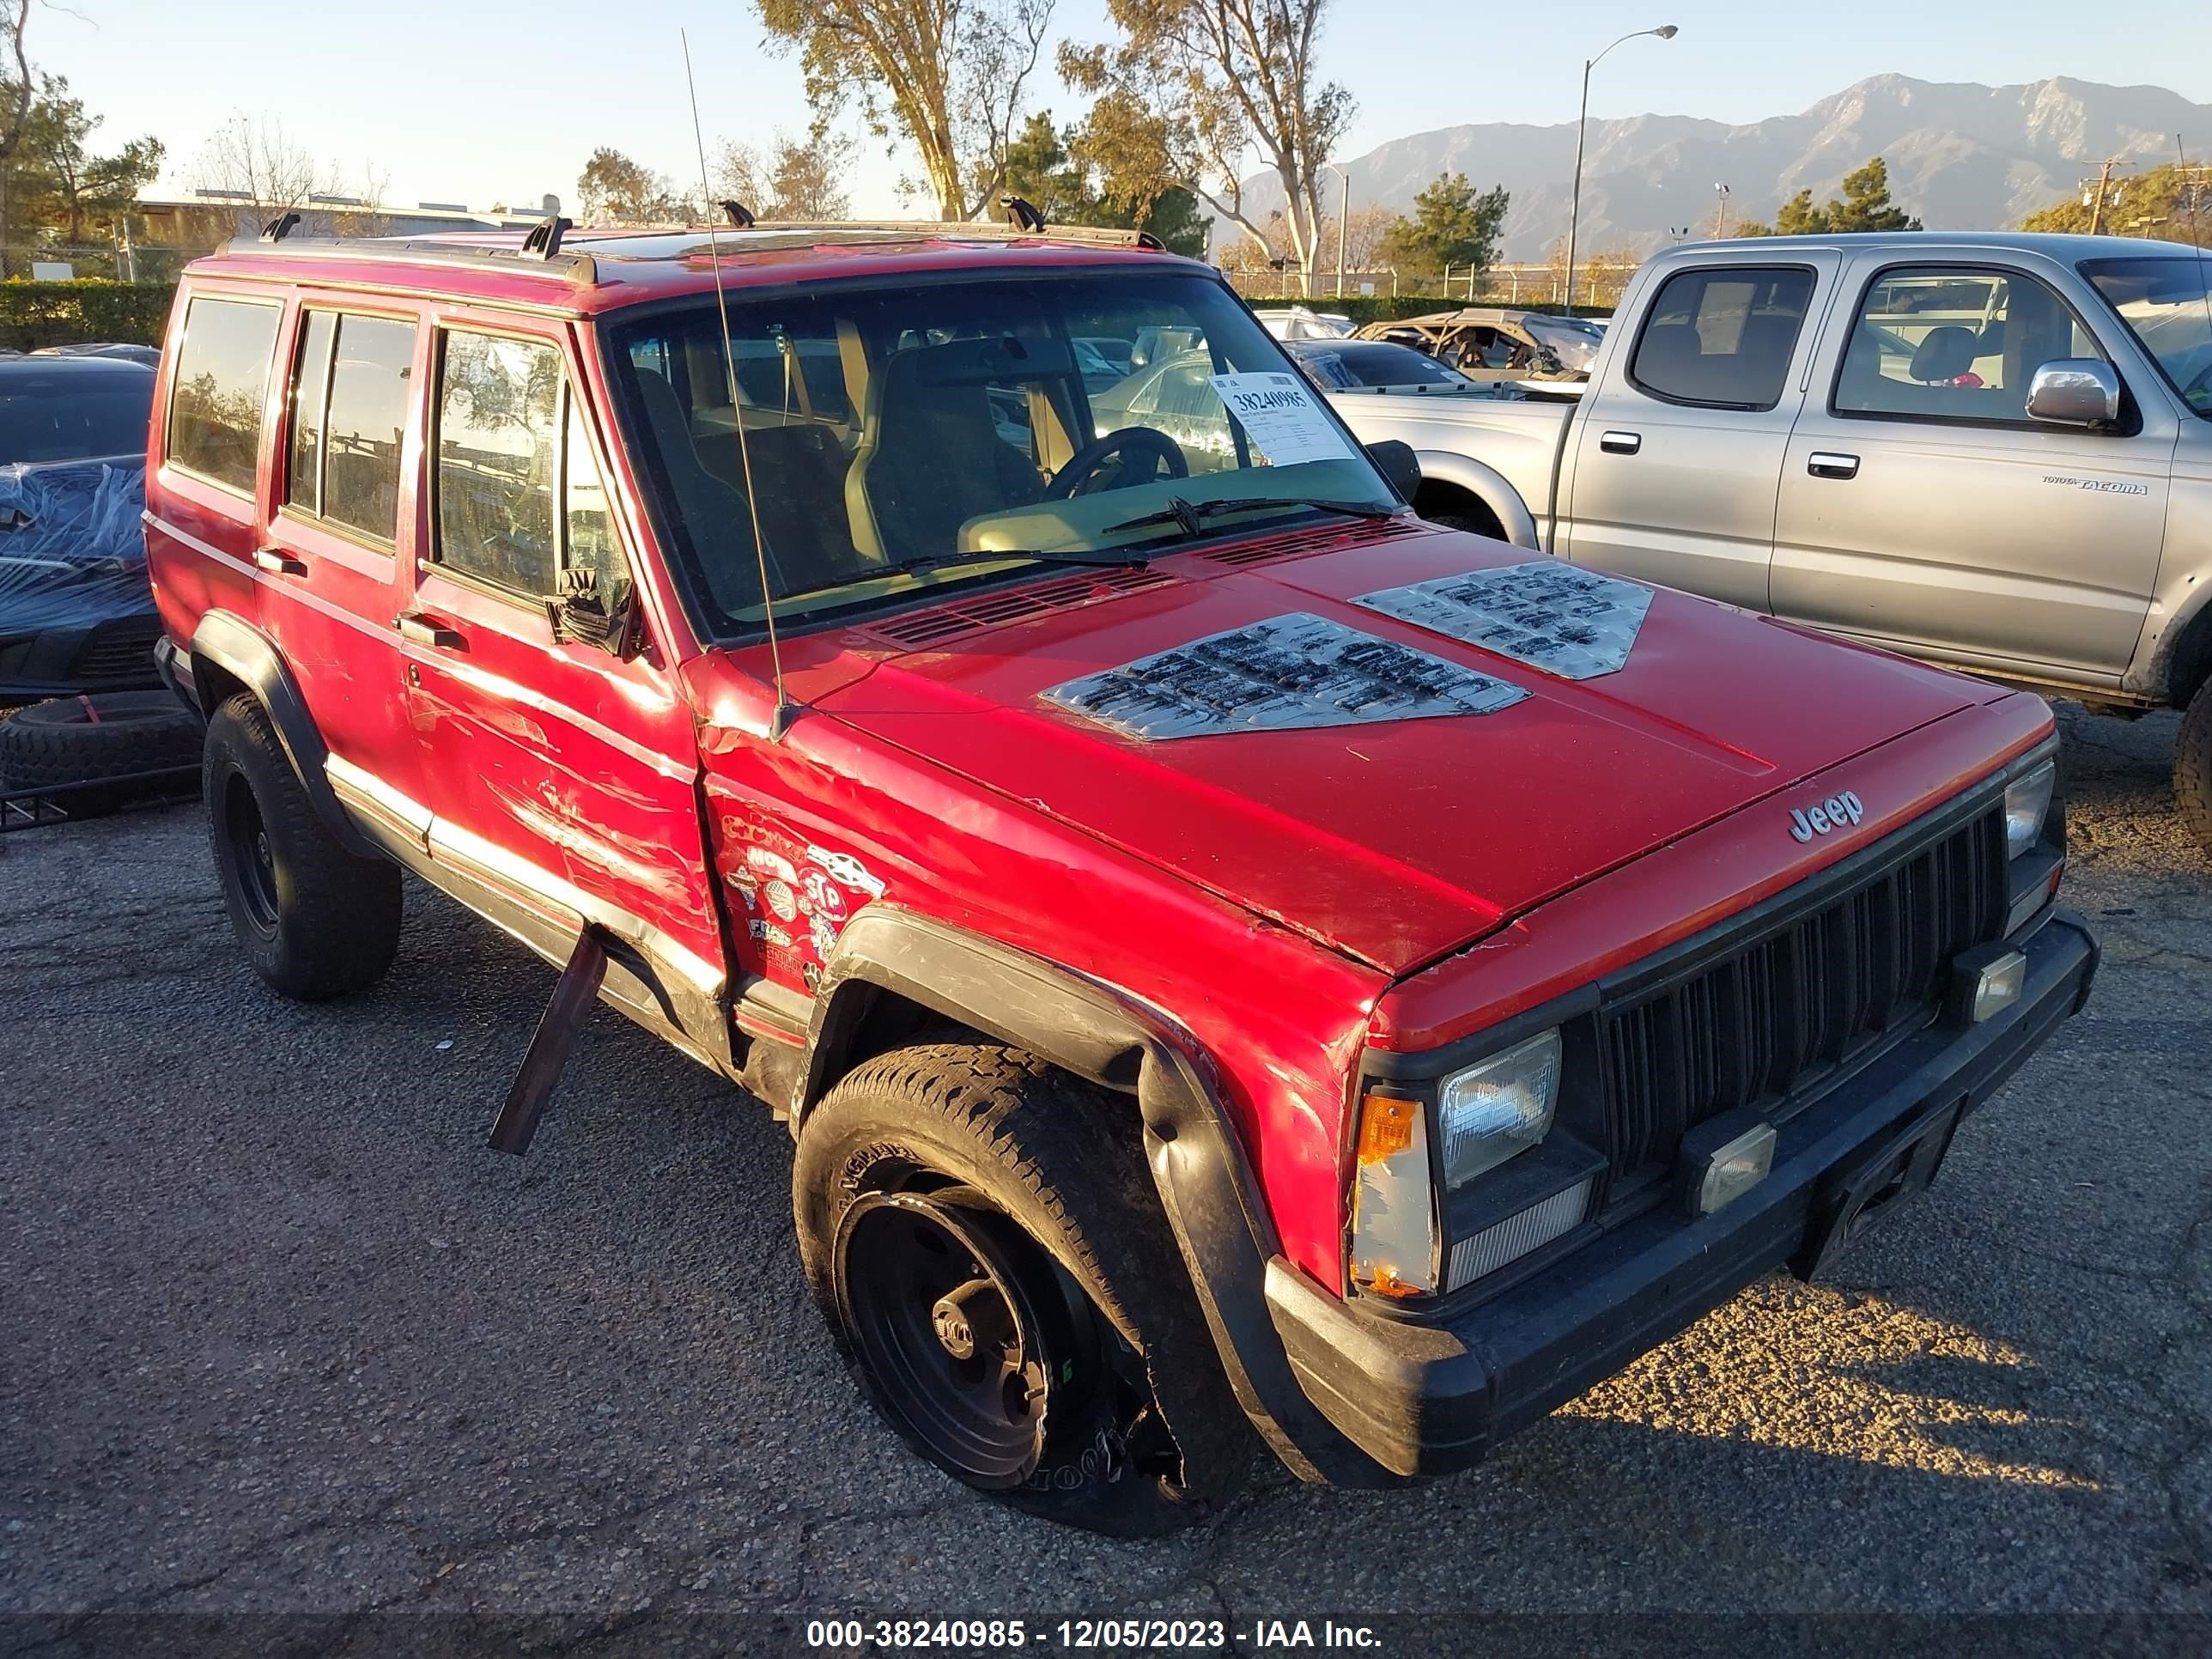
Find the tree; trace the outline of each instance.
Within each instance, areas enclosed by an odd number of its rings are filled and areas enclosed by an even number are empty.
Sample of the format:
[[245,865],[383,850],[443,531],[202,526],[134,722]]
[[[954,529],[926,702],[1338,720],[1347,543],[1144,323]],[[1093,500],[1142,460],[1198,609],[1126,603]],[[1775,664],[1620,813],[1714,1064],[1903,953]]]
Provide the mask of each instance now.
[[578,179],[580,208],[586,223],[596,226],[687,222],[693,217],[692,204],[666,179],[617,150],[602,146],[593,150]]
[[765,154],[735,141],[724,143],[719,158],[715,183],[723,195],[739,200],[762,219],[803,221],[837,220],[850,216],[850,195],[844,181],[858,147],[853,138],[819,128],[802,141],[779,131]]
[[1831,198],[1824,207],[1814,207],[1811,189],[1802,190],[1784,204],[1772,225],[1747,221],[1734,234],[1739,237],[1842,234],[1874,231],[1920,230],[1923,223],[1891,202],[1885,159],[1878,155],[1842,179],[1842,197]]
[[[33,95],[33,77],[24,39],[31,0],[0,0],[0,243],[4,243],[6,228],[14,222],[10,208],[10,185],[16,156],[30,113]],[[0,246],[0,275],[5,275],[5,249]]]
[[1170,251],[1191,257],[1202,257],[1212,222],[1199,213],[1195,198],[1186,190],[1170,185],[1147,198],[1140,195],[1117,193],[1091,151],[1086,128],[1056,129],[1048,111],[1032,115],[1010,143],[1003,189],[1033,204],[1051,223],[1135,229],[1152,234]]
[[1479,193],[1462,173],[1443,174],[1415,198],[1413,216],[1396,219],[1382,236],[1383,261],[1404,271],[1430,274],[1462,267],[1482,270],[1492,262],[1510,203],[1510,193],[1501,185]]
[[150,137],[132,140],[114,154],[100,157],[91,153],[88,142],[103,118],[87,114],[82,100],[70,96],[66,78],[46,75],[26,122],[15,164],[15,192],[18,220],[55,232],[69,245],[84,241],[89,225],[106,234],[116,216],[128,210],[141,189],[158,174],[163,156],[162,144]]
[[[2121,198],[2117,207],[2107,204],[2103,223],[2117,233],[2147,235],[2173,241],[2212,246],[2212,167],[2168,163],[2129,179],[2120,186]],[[2021,229],[2036,232],[2087,234],[2092,222],[2092,210],[2077,194],[2036,211],[2022,222]]]
[[1053,0],[756,0],[773,44],[799,52],[810,102],[824,120],[851,103],[877,137],[903,136],[921,160],[925,189],[945,222],[975,218],[1000,193],[1008,151],[1029,78],[1038,64]]
[[1148,201],[1171,185],[1188,190],[1264,248],[1269,240],[1262,224],[1244,206],[1241,174],[1247,152],[1256,148],[1283,190],[1285,231],[1306,293],[1320,256],[1320,179],[1324,162],[1348,125],[1355,106],[1343,87],[1321,80],[1314,60],[1328,0],[1107,0],[1120,40],[1114,46],[1063,44],[1059,64],[1064,80],[1097,97],[1085,132],[1115,195]]

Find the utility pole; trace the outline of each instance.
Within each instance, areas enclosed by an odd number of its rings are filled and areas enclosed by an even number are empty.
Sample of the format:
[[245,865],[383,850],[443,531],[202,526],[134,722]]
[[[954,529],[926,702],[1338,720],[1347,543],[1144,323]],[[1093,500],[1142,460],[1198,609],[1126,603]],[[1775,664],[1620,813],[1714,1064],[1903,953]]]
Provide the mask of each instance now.
[[1716,240],[1725,240],[1727,236],[1728,213],[1731,190],[1728,184],[1717,182],[1714,186],[1716,193]]
[[2092,217],[2088,234],[2094,236],[2102,234],[2102,224],[2105,208],[2114,199],[2111,188],[2111,176],[2115,168],[2136,166],[2124,158],[2107,158],[2100,164],[2100,171],[2094,185],[2085,176],[2081,181],[2085,195],[2085,204],[2092,208]]

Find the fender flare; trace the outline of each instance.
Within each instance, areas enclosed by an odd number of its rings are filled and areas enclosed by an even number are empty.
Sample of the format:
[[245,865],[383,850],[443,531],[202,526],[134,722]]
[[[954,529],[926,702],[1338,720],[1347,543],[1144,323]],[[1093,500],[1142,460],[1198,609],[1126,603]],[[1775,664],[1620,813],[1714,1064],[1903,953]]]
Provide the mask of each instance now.
[[1416,453],[1425,482],[1432,479],[1456,486],[1476,496],[1496,516],[1510,544],[1541,552],[1534,517],[1515,487],[1491,466],[1457,452],[1419,448]]
[[1261,1437],[1301,1479],[1362,1486],[1391,1484],[1387,1474],[1312,1405],[1292,1370],[1265,1297],[1267,1265],[1280,1247],[1237,1134],[1224,1112],[1205,1052],[1170,1015],[1105,982],[901,907],[878,902],[864,908],[846,927],[816,993],[805,1075],[793,1111],[794,1135],[841,1073],[875,993],[888,993],[1018,1046],[1094,1083],[1135,1097],[1143,1122],[1146,1154],[1169,1221],[1233,1390]]
[[[264,633],[233,612],[211,609],[197,623],[187,652],[195,665],[207,663],[244,686],[263,706],[298,779],[324,823],[348,850],[362,856],[381,856],[381,849],[363,836],[347,815],[325,772],[329,752],[295,681],[276,644]],[[207,675],[196,672],[191,679],[203,717],[212,718],[216,702]]]
[[2148,684],[2139,688],[2179,708],[2187,706],[2192,692],[2212,681],[2212,583],[2203,583],[2185,611],[2165,630],[2154,647]]

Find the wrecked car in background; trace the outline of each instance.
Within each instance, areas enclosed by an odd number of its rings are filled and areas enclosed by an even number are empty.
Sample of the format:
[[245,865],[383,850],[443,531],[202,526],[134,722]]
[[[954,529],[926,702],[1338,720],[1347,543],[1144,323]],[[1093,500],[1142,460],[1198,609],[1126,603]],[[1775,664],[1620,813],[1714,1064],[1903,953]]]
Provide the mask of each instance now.
[[159,629],[149,584],[141,516],[148,422],[155,376],[138,362],[99,356],[32,356],[0,362],[0,705],[62,695],[159,685],[151,653]]
[[975,224],[580,233],[557,221],[474,245],[243,243],[187,270],[163,367],[147,529],[176,690],[210,716],[204,775],[211,851],[239,946],[276,991],[315,1000],[367,988],[398,955],[404,866],[563,967],[491,1138],[525,1149],[595,995],[763,1101],[790,1126],[799,1265],[861,1389],[908,1444],[963,1481],[1061,1522],[1152,1533],[1215,1512],[1249,1476],[1253,1431],[1303,1479],[1379,1486],[1458,1469],[1777,1266],[1808,1273],[1934,1176],[1955,1131],[2087,997],[2096,947],[2056,900],[2065,858],[2051,713],[2039,700],[1416,520],[1410,451],[1358,443],[1214,270],[1107,232],[999,234]]
[[1574,383],[1587,380],[1596,344],[1579,329],[1555,330],[1549,325],[1560,321],[1541,313],[1510,308],[1469,307],[1412,318],[1370,324],[1356,330],[1351,337],[1404,344],[1436,358],[1478,381]]

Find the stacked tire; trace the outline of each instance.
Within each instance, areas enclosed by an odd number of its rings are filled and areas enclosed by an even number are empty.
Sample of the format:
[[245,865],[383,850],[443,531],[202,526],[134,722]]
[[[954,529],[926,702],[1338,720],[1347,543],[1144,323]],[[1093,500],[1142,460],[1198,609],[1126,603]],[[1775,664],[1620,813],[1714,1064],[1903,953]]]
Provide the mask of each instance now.
[[203,734],[196,715],[166,690],[145,690],[54,699],[19,708],[0,721],[0,793],[40,792],[74,817],[97,816],[177,785],[182,775],[153,775],[176,768],[198,768]]

